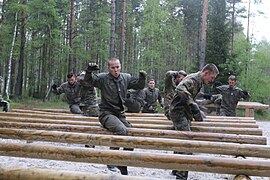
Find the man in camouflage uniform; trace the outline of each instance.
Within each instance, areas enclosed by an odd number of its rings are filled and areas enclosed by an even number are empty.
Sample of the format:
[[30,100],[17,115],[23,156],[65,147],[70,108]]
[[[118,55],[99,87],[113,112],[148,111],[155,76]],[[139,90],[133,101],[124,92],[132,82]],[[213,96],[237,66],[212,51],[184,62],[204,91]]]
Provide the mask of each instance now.
[[186,72],[182,70],[178,71],[170,71],[166,72],[165,79],[164,97],[164,113],[166,117],[170,120],[171,120],[169,113],[169,108],[174,95],[176,86],[187,76]]
[[140,112],[145,103],[144,101],[145,97],[144,91],[143,90],[139,90],[129,89],[127,95],[127,99],[125,100],[125,104],[123,105],[125,105],[127,109],[126,112],[135,113],[136,113]]
[[145,104],[143,108],[142,113],[157,113],[157,99],[162,109],[163,107],[163,105],[161,96],[158,88],[155,88],[155,83],[154,79],[150,79],[149,81],[148,79],[147,86],[149,87],[145,88],[144,87],[145,99]]
[[[143,89],[145,85],[146,72],[140,70],[139,78],[132,77],[130,74],[125,73],[121,73],[121,65],[119,60],[115,58],[111,58],[108,62],[108,73],[101,73],[95,74],[91,72],[98,70],[98,66],[94,63],[89,63],[85,76],[85,80],[101,90],[101,103],[99,104],[100,112],[99,116],[99,120],[103,127],[107,129],[115,134],[120,135],[127,135],[127,128],[132,126],[126,119],[124,111],[124,105],[127,94],[127,89]],[[116,166],[121,172],[121,174],[126,175],[128,174],[127,167],[125,166]],[[128,148],[124,148],[124,150],[132,150],[134,149]],[[111,149],[120,149],[115,147],[111,147]],[[108,168],[110,169],[110,165]]]
[[4,100],[2,97],[3,85],[4,81],[2,76],[0,76],[0,106],[4,107],[3,108],[3,111],[8,112],[10,108],[10,106],[9,102]]
[[236,116],[236,108],[239,100],[242,98],[245,100],[249,99],[250,97],[250,96],[248,92],[237,87],[236,86],[237,81],[235,76],[234,75],[230,75],[228,79],[228,85],[225,85],[217,87],[217,89],[222,96],[220,112],[221,117],[222,116]]
[[80,105],[80,86],[78,82],[76,80],[76,76],[72,73],[70,73],[67,75],[68,81],[61,84],[58,88],[56,84],[52,85],[52,92],[57,95],[59,95],[63,93],[65,93],[67,101],[69,105],[70,111],[75,114],[81,114],[82,112],[79,105]]
[[84,71],[77,76],[77,80],[79,83],[81,87],[80,88],[80,95],[81,101],[80,106],[83,113],[83,115],[93,117],[98,117],[99,111],[98,107],[97,100],[96,90],[94,86],[88,82],[84,81],[85,71]]
[[[191,74],[187,76],[180,82],[176,88],[176,92],[171,104],[170,109],[170,116],[176,130],[183,131],[190,131],[190,125],[193,118],[197,121],[202,121],[203,119],[198,105],[195,101],[195,96],[199,93],[201,88],[203,84],[207,84],[213,82],[216,77],[219,73],[217,67],[213,64],[206,64],[202,70],[196,73]],[[181,179],[186,180],[188,177],[188,171],[180,171],[174,170],[172,173],[176,175],[176,179]],[[176,152],[182,154],[188,154],[183,152]]]

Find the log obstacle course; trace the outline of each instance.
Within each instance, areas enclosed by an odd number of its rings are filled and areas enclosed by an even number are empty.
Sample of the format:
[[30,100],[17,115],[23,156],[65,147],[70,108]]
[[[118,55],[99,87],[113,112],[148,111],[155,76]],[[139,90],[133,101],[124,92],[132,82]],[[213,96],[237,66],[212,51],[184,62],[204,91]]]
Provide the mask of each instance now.
[[[96,117],[87,117],[70,114],[65,110],[46,110],[38,109],[28,110],[14,109],[13,112],[4,113],[0,112],[0,138],[5,139],[13,139],[75,144],[90,144],[100,146],[108,146],[129,147],[153,150],[159,150],[198,153],[229,155],[228,157],[207,157],[200,155],[188,155],[132,152],[78,148],[72,148],[48,146],[43,146],[30,144],[0,143],[0,155],[5,156],[23,157],[80,162],[96,163],[101,164],[107,163],[111,164],[164,169],[173,169],[204,172],[217,173],[233,174],[237,175],[242,174],[253,176],[261,176],[270,177],[270,147],[266,145],[266,137],[262,136],[262,131],[258,126],[253,117],[246,117],[242,119],[238,117],[207,117],[207,120],[203,122],[192,122],[192,132],[174,131],[171,121],[166,120],[165,116],[160,114],[145,114],[127,113],[127,120],[130,121],[133,127],[128,129],[128,136],[118,136],[112,135],[112,133],[101,127]],[[230,156],[238,156],[255,157],[261,159],[248,160],[246,159],[242,160],[230,158]]]

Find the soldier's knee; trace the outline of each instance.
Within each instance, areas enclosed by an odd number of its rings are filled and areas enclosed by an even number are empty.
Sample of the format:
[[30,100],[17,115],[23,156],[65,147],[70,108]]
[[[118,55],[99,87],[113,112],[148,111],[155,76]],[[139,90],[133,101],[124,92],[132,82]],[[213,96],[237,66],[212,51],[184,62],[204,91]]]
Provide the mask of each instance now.
[[127,128],[124,126],[118,126],[115,130],[114,134],[121,135],[127,135],[128,131],[127,133]]

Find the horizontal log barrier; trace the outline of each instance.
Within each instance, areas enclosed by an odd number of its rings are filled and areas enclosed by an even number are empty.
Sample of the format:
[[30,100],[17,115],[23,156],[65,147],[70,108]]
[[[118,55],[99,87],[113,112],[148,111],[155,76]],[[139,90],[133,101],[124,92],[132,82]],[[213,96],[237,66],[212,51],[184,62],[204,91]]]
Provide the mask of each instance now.
[[[17,122],[25,122],[38,123],[61,124],[82,125],[92,125],[96,126],[100,125],[98,118],[94,118],[82,119],[78,118],[78,120],[56,120],[40,118],[22,117],[24,118],[12,117],[0,116],[0,121]],[[246,123],[232,123],[234,124],[227,122],[228,123],[218,122],[198,122],[195,121],[191,122],[192,127],[193,126],[214,127],[225,127],[246,128],[258,128],[260,127],[256,124]],[[133,127],[138,128],[144,128],[165,129],[174,129],[172,122],[166,122],[169,124],[160,124],[153,122],[143,121],[139,121],[132,119],[128,120],[132,125]]]
[[32,158],[68,161],[92,163],[105,164],[111,164],[125,166],[130,166],[151,168],[183,170],[215,173],[232,174],[238,175],[239,174],[244,174],[250,176],[259,176],[270,177],[270,160],[241,160],[233,158],[221,158],[205,156],[196,156],[173,154],[152,153],[123,151],[105,150],[100,150],[88,148],[83,148],[52,146],[35,145],[31,144],[7,143],[0,143],[0,155],[4,156],[8,156]]
[[89,134],[78,133],[62,132],[52,131],[30,130],[16,129],[0,128],[0,138],[7,139],[14,139],[36,141],[56,142],[60,143],[81,144],[98,145],[102,146],[119,147],[124,147],[161,150],[194,153],[220,154],[224,155],[243,156],[249,157],[270,158],[270,146],[260,145],[242,144],[232,143],[216,142],[181,140],[177,139],[159,138],[142,137],[120,136],[107,135]]
[[[73,120],[89,120],[98,119],[95,117],[88,117],[80,115],[73,115],[75,114],[67,115],[62,115],[44,114],[36,114],[27,112],[25,113],[21,113],[7,112],[9,113],[0,112],[0,117],[3,116],[16,116],[23,117],[42,118],[59,119],[64,120],[68,119]],[[166,119],[160,119],[152,117],[127,117],[127,120],[135,122],[141,122],[159,124],[168,124],[172,123],[172,122]],[[257,121],[253,120],[244,120],[222,119],[206,119],[205,122],[218,122],[237,123],[235,122],[244,123],[254,123]]]
[[[145,129],[132,128],[128,128],[128,136],[141,136],[145,137],[166,138],[180,139],[197,140],[207,141],[226,142],[231,142],[245,144],[257,144],[266,145],[266,137],[261,136],[243,135],[230,134],[212,133],[197,132],[185,131],[163,130]],[[30,123],[16,123],[0,122],[0,128],[12,128],[29,129],[44,130],[59,131],[78,132],[82,133],[101,134],[113,134],[110,132],[104,128],[95,126],[89,126],[67,125],[48,124]]]
[[159,180],[156,178],[145,177],[133,176],[126,176],[111,174],[96,174],[85,172],[72,171],[60,170],[47,169],[35,168],[30,168],[14,167],[10,168],[4,167],[0,167],[0,179],[5,180],[76,180],[117,180]]
[[[252,135],[256,135],[261,136],[262,134],[262,130],[257,128],[241,128],[221,127],[207,127],[191,126],[191,131],[198,132],[208,132],[215,133],[234,134]],[[38,127],[42,125],[48,125],[46,124],[38,123],[18,122],[12,122],[0,121],[0,127],[8,127],[6,126],[15,127],[20,127],[18,128],[25,126],[34,127]],[[172,130],[174,129],[172,125],[152,125],[136,124],[132,127],[140,129],[155,129],[168,130]],[[87,128],[91,126],[95,127],[99,127],[101,125],[97,122],[96,121],[97,125],[94,125],[90,124],[86,126],[87,125],[81,125],[57,124],[47,124],[50,126],[56,126],[56,125],[60,126],[64,126],[67,128]]]

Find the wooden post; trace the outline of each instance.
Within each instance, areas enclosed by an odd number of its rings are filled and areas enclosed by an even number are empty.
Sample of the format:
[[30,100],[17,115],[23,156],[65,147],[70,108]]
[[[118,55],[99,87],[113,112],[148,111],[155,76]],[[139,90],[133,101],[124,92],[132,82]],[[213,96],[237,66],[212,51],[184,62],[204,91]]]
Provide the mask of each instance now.
[[9,143],[0,143],[0,155],[5,156],[23,157],[43,159],[57,160],[92,163],[105,164],[103,163],[124,166],[129,166],[153,168],[183,170],[215,173],[236,174],[234,175],[243,174],[251,176],[259,176],[270,177],[270,160],[240,160],[233,158],[227,158],[223,157],[221,158],[205,156],[197,156],[173,154],[152,153],[123,151],[104,150],[100,150],[88,148],[74,148],[57,146],[53,146],[45,145],[47,146],[29,144]]
[[[261,144],[266,145],[266,138],[261,136],[239,135],[232,134],[210,133],[183,131],[161,130],[148,129],[128,128],[128,136],[137,136],[163,138],[185,139],[194,140],[212,141],[223,142],[232,142],[250,144]],[[103,128],[95,126],[91,126],[87,127],[88,126],[66,125],[47,124],[31,123],[16,123],[0,122],[0,128],[10,128],[33,129],[44,130],[63,131],[74,132],[98,134],[112,134],[112,133]]]
[[169,139],[165,138],[136,137],[124,136],[89,134],[76,133],[64,132],[46,131],[34,130],[28,130],[0,128],[0,138],[8,139],[12,138],[13,139],[39,141],[56,142],[60,143],[83,144],[87,144],[104,146],[117,147],[128,147],[146,149],[150,149],[172,151],[194,153],[221,154],[223,155],[244,156],[266,158],[270,158],[270,147],[262,145],[240,144],[235,143],[213,142],[190,140]]

